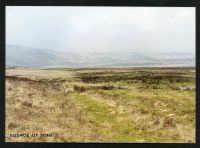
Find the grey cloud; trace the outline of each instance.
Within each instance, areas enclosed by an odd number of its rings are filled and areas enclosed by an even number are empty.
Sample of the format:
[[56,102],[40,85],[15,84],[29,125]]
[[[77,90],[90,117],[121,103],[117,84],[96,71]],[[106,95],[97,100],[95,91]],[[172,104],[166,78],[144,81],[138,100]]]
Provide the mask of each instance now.
[[186,52],[195,53],[195,8],[191,7],[172,7],[174,8],[166,7],[97,7],[33,7],[29,6],[25,7],[19,6],[6,6],[6,43],[34,47],[65,51],[89,52],[104,51],[120,51],[125,52],[125,51],[158,52],[164,52],[168,51],[179,52]]

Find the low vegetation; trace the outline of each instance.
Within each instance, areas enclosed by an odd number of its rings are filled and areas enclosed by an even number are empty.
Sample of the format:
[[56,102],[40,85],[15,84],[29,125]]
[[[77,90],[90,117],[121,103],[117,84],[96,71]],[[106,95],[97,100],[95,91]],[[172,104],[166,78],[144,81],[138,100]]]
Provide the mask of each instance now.
[[[195,72],[194,68],[150,68],[116,69],[41,69],[24,69],[16,68],[16,69],[6,69],[6,142],[13,142],[17,141],[26,142],[106,142],[161,143],[195,143]],[[13,137],[9,134],[50,134],[50,136],[22,137]]]

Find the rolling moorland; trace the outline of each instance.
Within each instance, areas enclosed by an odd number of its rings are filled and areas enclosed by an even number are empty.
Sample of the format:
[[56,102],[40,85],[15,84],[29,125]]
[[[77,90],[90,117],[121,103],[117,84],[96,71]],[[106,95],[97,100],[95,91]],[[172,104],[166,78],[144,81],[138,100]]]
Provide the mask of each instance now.
[[[10,68],[6,68],[6,142],[100,142],[113,142],[160,143],[195,143],[195,72],[195,68],[181,68],[175,67],[173,68],[121,68],[88,69],[84,68],[80,69],[61,68],[53,69]],[[30,134],[34,133],[50,134],[53,136],[45,137],[11,137],[10,134],[18,134],[23,133]]]
[[15,66],[37,68],[77,68],[117,68],[121,67],[125,68],[130,67],[195,67],[195,53],[188,53],[178,52],[180,53],[172,52],[163,53],[155,52],[157,53],[135,51],[127,52],[88,52],[90,53],[84,52],[80,52],[60,51],[48,49],[43,49],[31,47],[27,47],[14,45],[6,45],[6,66],[9,67]]

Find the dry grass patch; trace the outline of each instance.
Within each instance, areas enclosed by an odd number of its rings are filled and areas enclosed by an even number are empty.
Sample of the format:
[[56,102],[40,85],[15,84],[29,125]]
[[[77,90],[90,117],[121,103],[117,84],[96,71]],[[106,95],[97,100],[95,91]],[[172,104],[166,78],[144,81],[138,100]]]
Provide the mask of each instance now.
[[[156,142],[163,143],[195,143],[195,71],[191,68],[176,68],[158,69],[160,68],[150,69],[139,69],[85,69],[63,70],[15,69],[6,70],[7,77],[6,80],[6,141],[37,142],[140,142],[138,143],[148,142],[152,143]],[[50,137],[24,137],[16,138],[9,136],[15,133],[46,133],[53,135]]]

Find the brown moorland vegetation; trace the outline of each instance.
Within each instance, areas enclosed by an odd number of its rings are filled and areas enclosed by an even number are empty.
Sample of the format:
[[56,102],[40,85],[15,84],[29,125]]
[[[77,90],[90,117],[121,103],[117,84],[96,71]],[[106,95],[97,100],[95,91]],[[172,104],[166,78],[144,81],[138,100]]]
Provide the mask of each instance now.
[[[144,68],[110,69],[31,69],[15,68],[13,69],[6,69],[6,141],[9,142],[132,142],[141,143],[145,142],[152,143],[175,143],[195,143],[195,68]],[[51,136],[21,137],[11,137],[10,134],[50,134]]]

